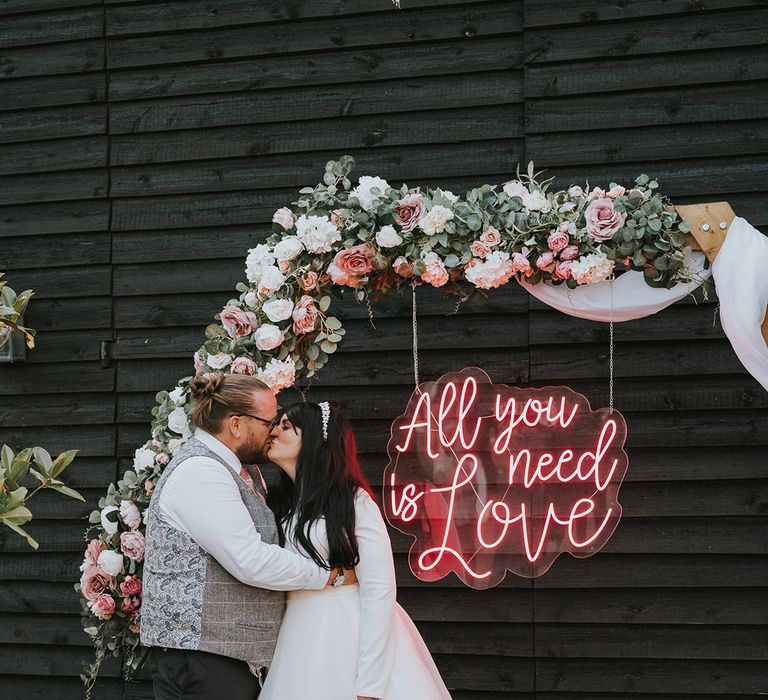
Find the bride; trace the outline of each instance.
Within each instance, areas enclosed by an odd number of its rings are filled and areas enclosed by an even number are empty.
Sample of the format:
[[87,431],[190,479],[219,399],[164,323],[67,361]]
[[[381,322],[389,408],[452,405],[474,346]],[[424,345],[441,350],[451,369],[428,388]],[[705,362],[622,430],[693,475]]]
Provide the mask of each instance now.
[[396,601],[396,585],[391,547],[384,521],[358,464],[356,445],[349,421],[339,409],[324,403],[294,403],[282,416],[267,458],[283,470],[280,487],[270,492],[270,503],[283,529],[281,543],[325,567],[355,568],[358,585],[289,592],[285,617],[280,631],[275,655],[259,700],[442,700],[451,698],[416,627]]

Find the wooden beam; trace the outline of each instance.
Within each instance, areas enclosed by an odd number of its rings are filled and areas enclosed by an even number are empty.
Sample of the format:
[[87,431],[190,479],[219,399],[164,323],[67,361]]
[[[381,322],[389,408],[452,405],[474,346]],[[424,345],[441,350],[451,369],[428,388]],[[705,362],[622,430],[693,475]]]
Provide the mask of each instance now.
[[[710,263],[714,261],[724,242],[729,228],[735,217],[735,213],[728,202],[713,202],[704,204],[678,205],[673,207],[680,217],[690,223],[692,231],[688,235],[688,241],[692,249],[703,251]],[[768,346],[768,310],[761,325],[761,332],[764,340]],[[725,226],[721,227],[722,222]]]

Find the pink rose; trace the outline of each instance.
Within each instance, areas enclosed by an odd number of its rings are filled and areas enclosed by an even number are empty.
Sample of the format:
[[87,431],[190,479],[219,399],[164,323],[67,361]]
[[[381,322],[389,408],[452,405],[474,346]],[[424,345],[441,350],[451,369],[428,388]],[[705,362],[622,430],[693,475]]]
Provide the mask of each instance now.
[[605,196],[605,190],[601,188],[596,187],[592,189],[592,190],[589,194],[590,199],[591,198],[604,198]]
[[618,212],[614,210],[613,200],[600,198],[595,200],[590,203],[585,212],[585,216],[588,234],[596,241],[606,241],[611,239],[614,235],[624,224],[627,214],[623,212]]
[[286,231],[294,226],[294,216],[290,209],[286,207],[282,207],[274,213],[272,221],[283,227]]
[[109,620],[112,616],[115,610],[115,600],[110,594],[103,594],[94,601],[90,602],[89,606],[93,614],[100,619]]
[[141,532],[133,531],[120,533],[120,544],[121,550],[128,558],[140,563],[144,559],[145,539]]
[[477,240],[472,242],[470,248],[473,255],[478,258],[484,258],[491,252],[491,248],[486,244],[481,241]]
[[80,581],[80,586],[83,596],[90,601],[95,601],[108,590],[114,587],[116,582],[115,577],[107,575],[97,565],[87,566],[82,575]]
[[519,252],[517,252],[512,254],[513,271],[514,273],[521,272],[528,276],[533,272],[531,266],[526,256]]
[[343,228],[344,224],[343,217],[345,210],[340,208],[332,211],[330,217],[330,222],[338,228]]
[[404,278],[411,278],[413,275],[413,267],[404,256],[400,256],[393,261],[393,269],[395,273]]
[[155,458],[155,464],[159,466],[164,466],[168,464],[170,460],[169,456],[163,452],[157,454]]
[[550,250],[557,252],[561,251],[566,248],[569,242],[569,236],[559,230],[555,230],[548,238],[547,243]]
[[245,356],[240,356],[233,361],[231,367],[231,373],[234,374],[253,375],[258,370],[256,363],[251,359]]
[[[141,524],[141,515],[137,507],[132,501],[126,500],[122,500],[119,507],[120,515],[124,523],[133,530],[137,529]],[[176,409],[180,411],[184,409]]]
[[120,609],[123,613],[128,614],[139,608],[140,604],[137,598],[124,598],[121,603]]
[[139,634],[140,632],[140,621],[136,620],[129,626],[129,630],[133,633],[135,634]]
[[138,596],[141,594],[142,588],[142,581],[139,577],[127,575],[120,585],[120,594],[125,597]]
[[291,262],[286,260],[282,260],[277,262],[278,268],[284,275],[288,273],[291,267]]
[[147,496],[151,496],[154,489],[154,483],[150,480],[149,480],[145,482],[145,492]]
[[559,278],[564,279],[568,279],[571,275],[571,268],[572,262],[568,261],[561,261],[557,263],[555,269],[555,273]]
[[296,335],[306,334],[314,330],[317,324],[318,312],[313,297],[304,294],[295,307],[292,316],[294,321],[293,330]]
[[359,286],[361,277],[371,272],[373,265],[372,261],[375,255],[375,251],[370,245],[361,244],[338,252],[327,270],[335,284],[353,287]]
[[303,291],[311,291],[317,287],[318,279],[318,275],[315,271],[309,270],[297,272],[296,276],[299,285]]
[[607,197],[613,200],[625,194],[626,190],[623,186],[617,185],[609,190],[606,194]]
[[236,306],[232,305],[227,305],[221,312],[220,316],[222,325],[231,338],[239,338],[250,334],[258,324],[258,320],[255,314],[250,311],[244,311]]
[[480,237],[480,241],[492,248],[500,244],[501,240],[501,234],[495,227],[490,227],[482,233]]
[[574,260],[578,257],[579,253],[578,246],[574,245],[569,245],[561,251],[560,255],[560,259],[564,261],[570,261]]
[[422,195],[418,194],[410,194],[399,201],[394,211],[394,220],[401,228],[405,232],[409,232],[413,230],[423,216],[426,209],[424,200]]
[[543,270],[550,271],[554,268],[554,254],[550,250],[540,255],[536,262],[536,267]]
[[85,551],[85,559],[88,565],[92,566],[97,564],[98,560],[99,554],[107,548],[99,539],[92,539],[89,543]]

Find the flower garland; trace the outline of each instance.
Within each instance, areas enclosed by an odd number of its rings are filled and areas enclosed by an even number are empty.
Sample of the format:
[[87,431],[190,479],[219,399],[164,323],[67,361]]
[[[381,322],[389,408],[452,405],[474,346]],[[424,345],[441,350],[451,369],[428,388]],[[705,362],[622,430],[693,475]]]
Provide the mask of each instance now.
[[[362,176],[353,189],[349,176],[355,162],[351,156],[327,163],[322,184],[300,190],[299,200],[274,212],[272,236],[248,252],[245,271],[249,284],[237,284],[238,298],[230,299],[205,332],[205,344],[193,354],[195,371],[249,374],[262,379],[276,393],[295,384],[298,374],[312,378],[336,350],[345,333],[340,320],[329,313],[333,288],[353,288],[359,302],[405,285],[431,285],[463,299],[478,299],[517,276],[531,283],[566,284],[569,288],[602,282],[621,270],[642,270],[649,286],[668,287],[692,279],[685,263],[690,251],[683,238],[689,227],[657,192],[658,183],[641,174],[630,189],[612,182],[608,190],[574,185],[563,191],[549,192],[550,180],[540,182],[531,162],[526,172],[503,184],[499,193],[491,184],[470,190],[463,199],[442,189],[394,188],[380,177]],[[135,452],[133,469],[109,489],[89,518],[96,536],[87,545],[79,583],[85,631],[93,638],[98,657],[83,676],[89,694],[104,656],[121,656],[128,676],[138,667],[142,652],[139,640],[142,568],[144,552],[143,515],[162,469],[194,431],[189,420],[188,376],[171,391],[158,392],[152,414],[152,439]]]

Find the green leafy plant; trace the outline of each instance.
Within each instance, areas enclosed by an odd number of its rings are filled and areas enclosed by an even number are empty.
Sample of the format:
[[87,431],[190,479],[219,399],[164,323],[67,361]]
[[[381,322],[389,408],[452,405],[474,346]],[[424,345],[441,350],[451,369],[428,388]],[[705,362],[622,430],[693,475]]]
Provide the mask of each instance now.
[[[17,295],[14,290],[7,286],[7,282],[0,280],[0,349],[8,342],[13,332],[19,332],[23,334],[27,345],[30,349],[34,347],[35,330],[19,325],[19,321],[34,293],[32,290],[26,290]],[[6,273],[0,273],[0,278]]]
[[[74,460],[77,450],[64,451],[55,459],[42,447],[26,448],[16,454],[8,445],[3,445],[0,451],[0,524],[4,525],[25,539],[32,548],[37,549],[39,544],[21,527],[32,519],[33,515],[27,506],[28,501],[43,489],[53,490],[84,502],[83,497],[76,491],[67,486],[58,478]],[[30,492],[22,483],[29,474],[40,484]]]

